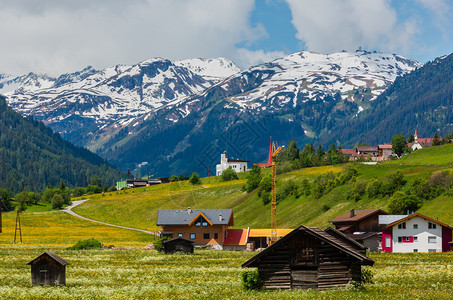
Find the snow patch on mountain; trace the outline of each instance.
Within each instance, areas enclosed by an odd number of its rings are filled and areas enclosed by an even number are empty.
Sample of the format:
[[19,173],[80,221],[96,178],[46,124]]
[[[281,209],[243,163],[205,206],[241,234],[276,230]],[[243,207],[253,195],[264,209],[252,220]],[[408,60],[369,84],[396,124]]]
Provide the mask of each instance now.
[[203,77],[203,78],[217,82],[222,80],[225,78],[240,72],[241,70],[231,61],[225,58],[205,59],[197,58],[195,59],[180,60],[175,62],[175,65],[187,68],[193,72],[193,73]]

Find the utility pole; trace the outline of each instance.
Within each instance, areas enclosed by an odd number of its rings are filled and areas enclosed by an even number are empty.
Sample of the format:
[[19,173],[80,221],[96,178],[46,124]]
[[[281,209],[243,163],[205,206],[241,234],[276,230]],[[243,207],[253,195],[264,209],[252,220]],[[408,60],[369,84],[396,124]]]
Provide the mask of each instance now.
[[20,211],[18,208],[17,213],[16,220],[15,231],[14,240],[14,244],[16,244],[17,233],[19,230],[20,242],[22,245],[22,236],[21,232],[20,215]]

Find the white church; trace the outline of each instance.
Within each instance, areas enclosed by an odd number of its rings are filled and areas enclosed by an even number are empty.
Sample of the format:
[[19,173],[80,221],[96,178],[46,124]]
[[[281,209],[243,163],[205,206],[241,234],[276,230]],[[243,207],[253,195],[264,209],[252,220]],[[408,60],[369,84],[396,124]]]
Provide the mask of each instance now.
[[235,159],[228,159],[227,157],[227,153],[225,152],[221,154],[221,159],[220,164],[216,164],[216,176],[220,176],[224,170],[228,169],[230,166],[236,173],[248,171],[250,170],[247,165],[250,161]]

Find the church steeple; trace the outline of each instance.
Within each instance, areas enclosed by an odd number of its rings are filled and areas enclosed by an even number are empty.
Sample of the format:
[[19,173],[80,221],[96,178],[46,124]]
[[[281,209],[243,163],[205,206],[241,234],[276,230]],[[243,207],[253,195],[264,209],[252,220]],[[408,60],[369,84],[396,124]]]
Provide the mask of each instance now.
[[417,129],[415,129],[414,137],[414,141],[417,142],[418,137],[417,133]]

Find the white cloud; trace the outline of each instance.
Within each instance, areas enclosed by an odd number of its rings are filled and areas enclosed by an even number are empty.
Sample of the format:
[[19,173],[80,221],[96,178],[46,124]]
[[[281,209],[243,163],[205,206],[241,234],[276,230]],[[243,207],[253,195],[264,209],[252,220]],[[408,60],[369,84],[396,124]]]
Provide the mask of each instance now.
[[237,48],[233,54],[232,58],[237,65],[242,69],[248,68],[248,67],[271,61],[278,58],[284,57],[286,55],[283,51],[278,51],[266,52],[262,50],[250,50],[243,48]]
[[266,36],[266,30],[260,25],[252,27],[249,22],[250,14],[254,7],[254,0],[225,0],[221,1],[201,0],[136,0],[130,1],[108,0],[72,0],[68,1],[52,0],[27,0],[21,1],[7,0],[0,3],[0,19],[2,23],[0,30],[1,51],[0,60],[0,73],[11,73],[20,74],[32,71],[56,74],[80,69],[89,64],[99,68],[121,63],[130,64],[156,56],[172,59],[180,59],[196,57],[214,57],[221,56],[230,57],[236,53],[235,44],[251,42]]
[[401,25],[398,21],[396,12],[391,6],[389,0],[375,0],[371,1],[357,0],[319,0],[315,1],[305,0],[287,0],[292,12],[292,22],[297,31],[296,37],[305,43],[308,49],[324,53],[330,53],[345,50],[354,50],[361,46],[365,49],[378,50],[386,52],[405,51],[412,46],[414,35],[418,32],[417,23],[413,20],[408,20]]

